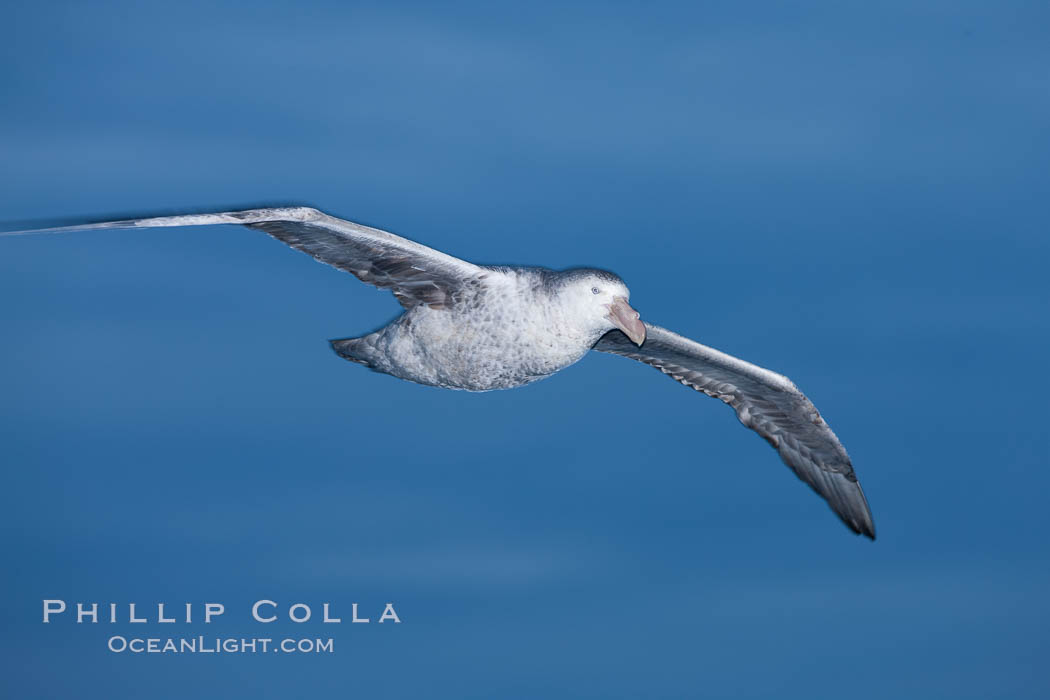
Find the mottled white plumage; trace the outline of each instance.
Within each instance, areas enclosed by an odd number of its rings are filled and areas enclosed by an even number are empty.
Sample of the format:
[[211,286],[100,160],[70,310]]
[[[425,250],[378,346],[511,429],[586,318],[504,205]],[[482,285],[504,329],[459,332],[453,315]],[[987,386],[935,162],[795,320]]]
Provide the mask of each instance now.
[[424,304],[413,306],[388,325],[365,337],[332,341],[333,348],[344,357],[400,378],[445,388],[484,391],[517,387],[549,376],[581,359],[602,335],[616,326],[607,317],[607,307],[615,296],[628,297],[623,282],[601,271],[583,270],[560,273],[534,268],[488,267],[475,278],[477,282],[459,293],[455,304],[438,310]]
[[641,321],[628,303],[630,293],[623,281],[611,272],[582,268],[560,272],[536,267],[477,266],[384,231],[342,220],[304,206],[124,220],[0,234],[13,235],[99,229],[226,224],[239,224],[259,229],[290,245],[378,287],[390,289],[406,311],[380,330],[364,336],[331,341],[333,349],[344,358],[406,380],[446,388],[482,391],[517,387],[549,376],[581,359],[591,349],[621,355],[649,364],[685,385],[732,405],[742,423],[770,442],[796,474],[818,492],[852,530],[874,538],[874,527],[868,505],[844,448],[812,404],[787,378]]

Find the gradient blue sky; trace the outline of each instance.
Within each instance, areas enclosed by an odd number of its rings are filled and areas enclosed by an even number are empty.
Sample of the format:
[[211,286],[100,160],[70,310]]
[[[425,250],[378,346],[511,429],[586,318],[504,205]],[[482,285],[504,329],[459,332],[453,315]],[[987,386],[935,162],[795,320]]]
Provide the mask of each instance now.
[[[633,301],[647,319],[790,376],[817,404],[850,451],[876,516],[878,542],[856,538],[725,407],[621,358],[594,355],[553,379],[513,392],[472,395],[408,385],[338,360],[324,341],[380,326],[399,310],[392,298],[255,232],[229,227],[0,240],[0,523],[4,553],[0,693],[6,697],[682,698],[1036,698],[1050,694],[1047,511],[1048,203],[1050,15],[1044,3],[726,3],[546,5],[187,2],[7,3],[0,55],[0,218],[9,221],[297,202],[394,231],[475,262],[607,266],[629,281]],[[129,656],[105,652],[105,639],[130,627],[39,623],[41,598],[110,602],[225,602],[229,611],[218,628],[145,626],[147,635],[334,636],[334,656]],[[247,606],[260,596],[287,603],[397,605],[403,625],[266,627],[248,623]]]

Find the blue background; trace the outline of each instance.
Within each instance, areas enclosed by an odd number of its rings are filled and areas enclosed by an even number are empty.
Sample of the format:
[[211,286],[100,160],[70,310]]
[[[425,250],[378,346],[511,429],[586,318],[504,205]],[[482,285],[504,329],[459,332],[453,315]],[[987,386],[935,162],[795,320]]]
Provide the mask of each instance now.
[[[376,328],[400,310],[393,298],[250,230],[228,227],[0,239],[0,519],[4,559],[0,691],[5,697],[677,698],[682,697],[1046,697],[1050,568],[1047,540],[1048,160],[1050,156],[1050,14],[1043,3],[724,3],[559,5],[190,3],[7,3],[0,64],[0,217],[7,221],[181,211],[294,201],[394,231],[474,262],[604,266],[623,275],[644,318],[790,376],[817,404],[850,451],[875,513],[879,541],[856,538],[725,407],[621,358],[595,355],[550,380],[516,391],[476,395],[425,388],[369,372],[336,358],[324,341]],[[335,655],[112,655],[105,639],[113,634],[335,637]],[[228,613],[214,625],[40,624],[42,598],[139,604],[225,602]],[[254,599],[333,605],[343,625],[252,624],[247,610]],[[403,624],[374,624],[384,602],[394,602]],[[349,625],[350,603],[359,602],[373,624]]]

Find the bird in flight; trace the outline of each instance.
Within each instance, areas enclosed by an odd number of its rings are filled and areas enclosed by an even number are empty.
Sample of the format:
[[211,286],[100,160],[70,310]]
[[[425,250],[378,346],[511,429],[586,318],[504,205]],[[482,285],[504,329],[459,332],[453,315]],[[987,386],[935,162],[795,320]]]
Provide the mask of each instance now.
[[390,289],[405,311],[386,326],[366,335],[330,341],[334,351],[347,360],[402,379],[443,388],[479,391],[513,388],[546,378],[578,361],[591,350],[619,355],[650,365],[681,384],[731,405],[741,423],[767,440],[796,475],[816,491],[852,531],[875,539],[871,513],[847,452],[812,403],[785,377],[645,322],[629,304],[630,292],[623,280],[614,273],[585,267],[559,271],[538,267],[476,265],[384,231],[343,220],[306,206],[132,219],[3,233],[13,235],[91,230],[236,224],[256,229],[378,288]]

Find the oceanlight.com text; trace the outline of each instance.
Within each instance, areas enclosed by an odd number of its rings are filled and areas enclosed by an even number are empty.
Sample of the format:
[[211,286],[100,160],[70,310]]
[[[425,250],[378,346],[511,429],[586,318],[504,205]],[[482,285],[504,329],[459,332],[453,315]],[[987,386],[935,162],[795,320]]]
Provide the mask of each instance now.
[[263,638],[181,637],[153,638],[125,637],[116,635],[109,638],[107,645],[108,651],[116,653],[168,653],[172,654],[195,653],[215,654],[258,653],[334,653],[334,640],[330,638],[287,638],[283,639]]

